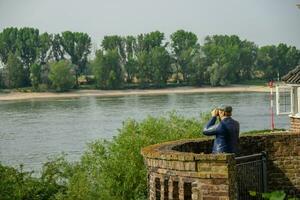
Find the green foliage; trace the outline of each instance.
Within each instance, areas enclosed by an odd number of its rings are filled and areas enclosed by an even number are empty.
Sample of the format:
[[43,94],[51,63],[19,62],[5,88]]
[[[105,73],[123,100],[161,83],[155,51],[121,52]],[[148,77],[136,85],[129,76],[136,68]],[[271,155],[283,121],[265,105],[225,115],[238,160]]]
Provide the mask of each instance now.
[[153,83],[159,86],[165,86],[167,82],[167,81],[172,73],[171,64],[171,58],[169,54],[165,48],[163,47],[154,47],[150,52],[151,65],[153,69],[150,71],[153,71]]
[[39,85],[41,81],[41,66],[39,64],[35,63],[34,64],[30,66],[30,78],[32,86],[35,90],[37,90]]
[[141,148],[149,145],[166,141],[187,138],[197,138],[201,136],[202,122],[195,119],[187,119],[174,113],[164,117],[149,117],[141,122],[133,120],[129,120],[125,122],[119,134],[111,141],[96,141],[90,144],[88,150],[83,156],[81,160],[79,169],[73,176],[68,187],[68,192],[65,199],[82,199],[81,197],[88,199],[122,200],[139,199],[146,199],[147,195],[147,178],[146,169],[144,165],[143,159],[140,153]]
[[76,66],[78,67],[74,68],[76,79],[76,85],[78,85],[78,78],[80,74],[86,74],[87,64],[87,58],[90,52],[91,44],[91,39],[89,35],[85,33],[77,32],[66,31],[61,34],[60,39],[60,44],[63,48],[66,53],[71,57],[71,61],[74,65],[72,66]]
[[49,33],[44,33],[40,35],[39,36],[39,42],[37,50],[38,51],[38,55],[37,59],[38,63],[42,65],[47,63],[51,57],[51,45],[52,35],[47,34]]
[[11,167],[6,167],[0,164],[0,199],[3,200],[50,200],[54,200],[56,195],[65,193],[64,183],[60,181],[64,177],[63,174],[59,173],[58,169],[65,169],[66,167],[61,165],[63,164],[66,165],[66,163],[62,163],[63,159],[58,159],[56,160],[49,163],[51,164],[45,164],[42,174],[40,178],[36,178],[32,176],[32,173],[26,172],[23,171],[23,167],[21,165],[19,171]]
[[286,200],[284,199],[291,200],[299,200],[299,198],[293,197],[287,197],[286,193],[283,191],[275,191],[263,193],[258,193],[254,191],[249,191],[250,196],[256,197],[261,196],[262,199],[271,200]]
[[175,32],[170,36],[171,40],[171,45],[177,67],[177,74],[180,72],[183,76],[183,81],[187,81],[187,78],[190,73],[189,72],[189,67],[191,64],[193,58],[198,51],[200,47],[200,46],[197,42],[198,38],[197,37],[194,33],[185,31],[183,30],[179,30]]
[[9,53],[7,63],[5,67],[5,72],[6,78],[5,83],[8,88],[16,88],[21,87],[23,86],[25,77],[24,76],[24,70],[21,62],[17,56],[15,54]]
[[216,63],[215,63],[207,69],[210,74],[210,83],[212,86],[216,86],[221,85],[221,86],[228,85],[230,82],[229,76],[230,74],[230,68],[228,64],[223,64],[225,65],[220,66]]
[[275,45],[265,46],[261,47],[258,52],[257,65],[257,70],[263,72],[263,77],[268,80],[275,79],[279,76],[280,77],[284,75],[289,71],[293,69],[297,64],[299,64],[300,55],[300,51],[294,47],[285,45],[287,44],[280,44],[276,47]]
[[[215,35],[206,37],[202,46],[198,42],[198,37],[194,33],[183,30],[175,31],[170,37],[170,43],[165,41],[164,32],[156,31],[135,36],[121,36],[117,35],[105,36],[101,43],[101,47],[97,52],[101,52],[106,59],[97,59],[97,53],[94,59],[89,62],[88,57],[91,52],[91,37],[85,33],[67,31],[57,34],[39,33],[38,29],[26,27],[22,28],[4,28],[0,35],[0,59],[3,64],[7,65],[9,54],[17,55],[23,69],[23,80],[21,85],[8,87],[27,87],[32,85],[36,91],[38,87],[38,75],[35,76],[31,67],[35,63],[41,66],[41,83],[49,87],[51,82],[47,79],[49,71],[46,66],[51,62],[68,59],[71,61],[76,81],[76,86],[80,87],[78,79],[81,75],[90,76],[96,72],[98,79],[96,83],[98,87],[110,89],[128,87],[134,83],[143,88],[168,86],[173,82],[178,84],[178,86],[207,84],[215,86],[236,83],[244,83],[253,80],[270,81],[281,77],[298,65],[300,60],[300,50],[295,47],[284,44],[263,46],[259,48],[254,42],[242,40],[237,35]],[[100,67],[100,60],[108,60],[105,67]],[[2,80],[9,80],[8,73],[2,73]],[[98,66],[98,70],[89,70],[88,65]],[[111,52],[115,52],[115,58],[110,59]]]
[[74,84],[75,84],[75,80],[73,71],[72,71],[74,67],[73,66],[69,61],[65,60],[61,60],[61,61],[50,63],[50,69],[49,78],[52,83],[52,86],[58,91],[66,91],[72,88],[73,88]]
[[253,71],[252,69],[255,64],[257,52],[257,46],[253,43],[245,40],[241,41],[239,37],[235,35],[228,36],[226,35],[215,35],[206,37],[204,46],[201,48],[206,56],[205,61],[206,65],[211,66],[208,72],[210,76],[210,83],[213,85],[227,85],[231,83],[237,82],[244,79],[251,79],[253,75]]
[[120,62],[120,57],[117,51],[115,50],[109,50],[105,53],[102,51],[97,51],[95,60],[92,64],[93,68],[93,73],[95,77],[97,84],[97,86],[103,89],[117,89],[121,87],[123,83],[123,76],[121,66],[119,60]]

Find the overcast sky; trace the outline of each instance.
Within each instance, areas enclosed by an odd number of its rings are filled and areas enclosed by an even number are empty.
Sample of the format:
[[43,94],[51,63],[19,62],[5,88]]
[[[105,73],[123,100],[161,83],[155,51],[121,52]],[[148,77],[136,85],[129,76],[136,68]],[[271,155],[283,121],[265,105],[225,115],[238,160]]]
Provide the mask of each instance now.
[[26,26],[38,28],[42,32],[58,33],[67,30],[85,32],[89,34],[93,39],[93,43],[99,45],[104,35],[109,35],[113,34],[122,35],[136,35],[140,33],[145,33],[156,30],[166,33],[167,38],[173,32],[179,29],[184,29],[196,33],[201,44],[205,36],[216,34],[235,34],[239,36],[243,39],[247,39],[254,42],[259,45],[277,44],[281,42],[300,48],[300,9],[296,7],[296,4],[300,4],[300,0],[0,0],[0,31],[7,27],[22,27]]

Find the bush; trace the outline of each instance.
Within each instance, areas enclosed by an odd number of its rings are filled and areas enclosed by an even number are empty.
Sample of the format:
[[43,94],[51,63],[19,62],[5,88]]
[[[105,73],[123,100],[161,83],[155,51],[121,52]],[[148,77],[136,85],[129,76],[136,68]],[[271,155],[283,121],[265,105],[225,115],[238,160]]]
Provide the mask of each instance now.
[[64,159],[60,158],[45,165],[42,174],[41,178],[36,178],[32,176],[32,172],[24,172],[21,165],[19,171],[11,167],[7,167],[0,165],[0,199],[3,200],[39,200],[56,199],[55,195],[65,193],[65,186],[59,181],[63,178],[63,174],[58,173],[60,169],[65,169],[62,164],[65,164]]
[[72,69],[72,65],[69,61],[65,60],[61,60],[61,61],[50,63],[50,69],[49,78],[52,83],[52,86],[58,91],[66,91],[74,87],[75,83],[75,78],[74,73]]
[[195,119],[188,119],[173,113],[165,117],[153,118],[155,117],[149,117],[140,123],[134,120],[129,120],[125,122],[119,134],[111,141],[105,141],[99,140],[94,142],[89,145],[89,149],[85,152],[70,181],[65,199],[93,199],[118,200],[147,199],[147,174],[143,159],[140,153],[142,147],[161,142],[186,138],[197,138],[201,136],[202,122]]

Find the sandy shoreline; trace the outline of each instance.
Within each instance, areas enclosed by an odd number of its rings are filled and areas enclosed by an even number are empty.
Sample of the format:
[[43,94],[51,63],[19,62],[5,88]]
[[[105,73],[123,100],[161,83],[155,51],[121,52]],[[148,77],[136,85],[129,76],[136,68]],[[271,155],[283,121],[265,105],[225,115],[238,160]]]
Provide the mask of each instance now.
[[212,93],[223,92],[221,93],[230,92],[268,92],[271,90],[265,86],[255,86],[233,85],[235,86],[221,87],[179,87],[175,88],[155,89],[149,89],[141,90],[143,89],[120,90],[78,90],[62,93],[46,92],[36,93],[38,92],[26,93],[22,92],[0,93],[0,101],[24,100],[29,99],[39,99],[60,98],[69,98],[88,97],[88,96],[101,97],[122,96],[129,95],[154,95],[175,94],[179,94],[202,93]]

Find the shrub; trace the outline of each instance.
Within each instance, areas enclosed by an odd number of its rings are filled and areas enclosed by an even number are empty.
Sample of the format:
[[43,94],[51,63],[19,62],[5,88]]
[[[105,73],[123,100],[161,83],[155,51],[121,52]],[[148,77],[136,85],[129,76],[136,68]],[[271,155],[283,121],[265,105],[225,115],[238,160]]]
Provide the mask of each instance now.
[[74,87],[75,83],[75,78],[74,73],[72,70],[72,65],[69,61],[65,60],[61,60],[61,61],[51,63],[50,65],[50,69],[49,78],[52,83],[52,86],[58,91],[66,91]]
[[165,117],[149,117],[140,123],[134,120],[129,120],[125,122],[119,134],[111,141],[98,140],[90,144],[88,151],[85,152],[75,172],[70,180],[67,195],[63,198],[70,199],[93,199],[118,200],[147,199],[147,174],[143,159],[140,153],[142,147],[161,142],[186,138],[196,138],[201,136],[202,122],[195,119],[188,119],[173,113]]
[[64,193],[66,187],[61,183],[59,183],[59,180],[62,179],[63,175],[59,173],[59,169],[63,169],[62,164],[65,159],[62,158],[55,161],[49,162],[52,164],[46,164],[44,167],[41,178],[36,178],[32,176],[32,172],[24,172],[21,165],[19,170],[13,168],[0,165],[0,200],[10,200],[12,199],[17,200],[40,200],[55,199],[56,194]]

